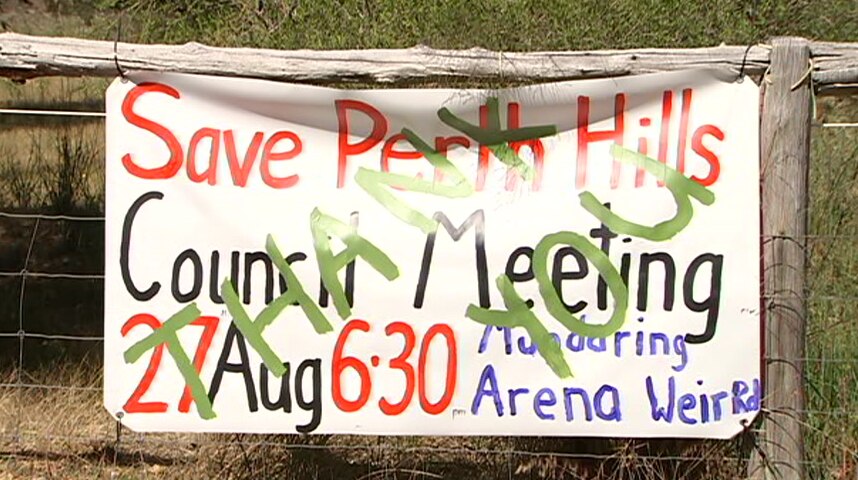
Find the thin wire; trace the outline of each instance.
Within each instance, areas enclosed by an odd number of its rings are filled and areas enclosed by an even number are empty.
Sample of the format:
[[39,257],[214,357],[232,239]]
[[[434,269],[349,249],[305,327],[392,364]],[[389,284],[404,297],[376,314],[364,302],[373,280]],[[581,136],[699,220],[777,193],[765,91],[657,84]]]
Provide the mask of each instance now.
[[822,123],[820,126],[824,128],[858,128],[858,122],[854,123]]
[[[27,276],[22,274],[19,301],[19,316],[18,327],[19,349],[18,368],[16,374],[16,382],[19,386],[23,384],[24,360],[24,343],[25,339],[24,320],[24,304]],[[22,272],[25,273],[29,265],[40,223],[40,219],[36,219],[29,244]],[[18,413],[16,421],[16,435],[20,432],[20,428],[23,415],[23,411],[24,401],[23,394],[19,391],[17,406]]]
[[[839,358],[800,358],[795,360],[816,363],[854,363],[858,364],[858,358],[853,359]],[[766,357],[767,360],[771,357]]]
[[[53,221],[79,221],[83,222],[88,221],[101,222],[105,221],[106,217],[102,215],[98,216],[81,216],[58,214],[60,215],[50,215],[34,213],[23,213],[7,211],[0,211],[0,218],[21,219],[37,219]],[[853,239],[858,240],[858,233],[854,234],[808,234],[800,236],[788,235],[770,235],[763,234],[758,237],[762,239]]]
[[802,413],[819,415],[834,416],[854,416],[858,417],[858,411],[852,410],[815,410],[807,409],[805,410],[799,410],[798,412]]
[[75,341],[104,341],[104,336],[89,336],[75,335],[53,334],[48,334],[24,332],[23,334],[17,333],[0,333],[0,338],[15,338],[22,336],[26,338],[30,338],[48,340]]
[[26,115],[37,116],[68,116],[91,117],[106,117],[106,112],[84,111],[75,111],[53,110],[39,110],[17,109],[0,109],[0,114]]
[[[749,463],[749,459],[744,457],[704,456],[675,456],[596,454],[553,452],[541,452],[514,450],[505,450],[433,447],[409,447],[362,445],[349,446],[341,445],[288,444],[279,442],[231,440],[227,441],[200,441],[183,438],[155,439],[146,439],[137,437],[132,440],[141,446],[148,445],[174,446],[180,444],[196,447],[200,445],[226,445],[269,446],[285,450],[360,451],[384,450],[405,453],[474,454],[497,455],[514,455],[541,458],[562,458],[603,461],[609,460],[634,459],[653,461],[684,462],[734,462],[740,465]],[[89,445],[93,442],[110,441],[109,434],[101,435],[46,435],[36,432],[26,432],[27,437],[56,441],[76,440]],[[817,467],[828,467],[831,463],[815,460],[801,460],[802,465]],[[10,434],[0,431],[0,438],[12,438]],[[19,457],[20,455],[4,453],[5,457]]]
[[[406,446],[371,444],[354,444],[346,445],[286,443],[266,440],[250,441],[233,438],[228,441],[210,440],[204,437],[189,439],[172,435],[168,438],[153,438],[148,434],[128,432],[129,440],[140,444],[175,446],[179,444],[187,444],[199,447],[205,445],[260,446],[274,447],[286,450],[314,450],[321,451],[332,450],[355,451],[384,451],[406,453],[466,454],[487,455],[508,455],[526,457],[550,457],[587,460],[612,460],[620,458],[633,458],[653,461],[674,462],[714,462],[733,461],[746,464],[748,459],[740,457],[716,456],[660,455],[625,455],[544,451],[534,451],[515,449],[501,449],[458,447],[418,446]],[[36,438],[55,440],[113,440],[106,436],[80,435],[48,435],[26,432]],[[556,437],[559,441],[563,437]]]
[[66,221],[77,221],[81,222],[88,221],[105,221],[105,216],[87,216],[57,215],[34,214],[10,212],[6,211],[0,211],[0,218],[21,219],[33,219],[53,221],[61,220]]
[[[65,273],[43,272],[31,272],[26,270],[22,270],[17,272],[11,271],[0,271],[0,278],[11,278],[22,277],[52,279],[81,280],[104,280],[106,275],[97,273],[91,274]],[[833,301],[854,302],[858,301],[858,295],[804,295],[806,296],[772,294],[774,295],[762,295],[760,299],[769,300],[790,300],[801,299],[809,301]]]
[[[105,279],[105,274],[90,274],[64,273],[42,272],[31,272],[24,270],[16,272],[12,271],[0,271],[0,278],[9,278],[24,277],[46,279],[52,279],[102,281]],[[800,299],[808,301],[823,301],[858,302],[858,295],[804,295],[806,296],[773,294],[774,295],[762,295],[760,298],[764,300],[793,300]]]
[[119,76],[123,81],[127,81],[127,77],[120,67],[118,56],[118,44],[121,37],[122,15],[120,15],[117,21],[117,28],[116,35],[113,48],[114,52],[114,58],[115,66]]
[[16,277],[20,276],[34,278],[62,279],[83,280],[104,280],[104,274],[85,274],[63,273],[37,272],[32,272],[26,271],[16,272],[0,271],[0,278],[7,277]]
[[799,80],[792,85],[790,89],[791,91],[795,91],[808,80],[811,80],[811,88],[812,86],[812,78],[811,76],[815,67],[814,62],[812,57],[808,59],[808,68]]
[[98,392],[103,391],[101,387],[68,386],[64,385],[43,384],[29,383],[0,383],[0,388],[9,388],[32,389],[55,390],[84,391],[94,391]]
[[749,44],[745,50],[740,68],[738,74],[736,81],[741,83],[744,78],[744,73],[746,65],[748,55],[750,51],[754,44]]
[[[768,236],[771,238],[802,238],[815,240],[816,239],[858,239],[858,234],[809,234],[802,237],[795,237],[773,236]],[[766,236],[761,236],[764,238]]]
[[853,302],[858,301],[858,296],[848,296],[826,295],[810,295],[802,297],[788,296],[781,296],[775,295],[773,296],[763,296],[762,299],[777,300],[786,300],[800,298],[811,301],[836,301]]

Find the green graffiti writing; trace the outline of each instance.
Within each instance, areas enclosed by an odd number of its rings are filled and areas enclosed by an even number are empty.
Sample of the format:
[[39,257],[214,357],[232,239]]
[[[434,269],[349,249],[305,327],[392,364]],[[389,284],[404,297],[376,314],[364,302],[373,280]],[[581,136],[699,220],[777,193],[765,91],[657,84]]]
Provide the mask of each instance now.
[[[360,167],[355,176],[355,181],[371,196],[391,213],[404,222],[418,228],[425,233],[431,232],[436,226],[436,222],[421,212],[415,209],[392,193],[388,188],[398,188],[410,191],[417,191],[426,190],[423,185],[427,181],[397,174],[375,171]],[[443,195],[436,189],[433,193],[437,195]]]
[[254,321],[250,319],[229,279],[224,279],[221,288],[221,294],[234,323],[249,344],[260,356],[264,364],[275,377],[280,377],[287,372],[285,365],[262,336],[262,332],[271,321],[275,317],[292,301],[284,303],[282,295],[267,306]]
[[[620,329],[625,321],[628,308],[628,288],[607,255],[583,236],[568,230],[545,235],[536,246],[532,259],[533,272],[547,311],[569,331],[587,337],[607,337]],[[396,218],[429,234],[438,229],[437,221],[416,210],[392,192],[393,188],[449,198],[467,198],[475,193],[474,187],[448,158],[434,149],[410,129],[404,128],[401,132],[416,151],[420,152],[435,169],[444,175],[444,180],[439,182],[360,167],[355,176],[356,183]],[[715,202],[715,195],[711,191],[663,163],[615,144],[610,151],[613,158],[645,170],[663,182],[673,196],[677,208],[674,217],[651,226],[642,225],[625,219],[607,209],[594,194],[584,191],[579,196],[581,206],[614,232],[659,242],[671,239],[689,225],[694,215],[691,197],[707,207]],[[334,329],[319,307],[308,294],[271,236],[266,237],[266,252],[286,282],[287,289],[251,320],[229,279],[222,281],[221,294],[235,325],[272,374],[280,378],[289,371],[261,334],[289,306],[298,304],[317,334],[331,333]],[[381,250],[350,226],[316,209],[311,212],[310,227],[322,283],[330,294],[338,315],[344,319],[352,314],[338,273],[359,256],[390,282],[400,275],[397,265]],[[568,311],[548,272],[548,255],[557,245],[567,245],[576,249],[597,269],[609,288],[614,299],[614,310],[605,324],[588,324]],[[525,330],[548,366],[560,378],[571,378],[572,371],[560,347],[544,324],[532,311],[518,293],[509,277],[500,274],[495,281],[506,309],[491,310],[472,304],[466,308],[466,317],[482,325]],[[437,111],[440,121],[487,147],[505,165],[526,180],[533,179],[534,170],[521,160],[511,144],[557,134],[557,126],[549,125],[501,130],[498,98],[487,99],[488,122],[485,127],[468,123],[445,108]],[[173,315],[158,329],[123,352],[125,363],[136,363],[145,352],[164,344],[175,362],[191,394],[201,418],[210,419],[216,416],[199,374],[179,341],[177,332],[201,316],[196,304],[189,304]],[[331,237],[337,237],[346,247],[335,255],[331,247]]]
[[550,333],[528,307],[515,290],[509,278],[505,275],[500,275],[495,282],[501,293],[507,310],[492,310],[484,309],[472,304],[466,310],[467,317],[483,325],[512,328],[521,327],[525,329],[536,346],[539,353],[557,376],[561,378],[567,378],[572,376],[571,370],[564,358],[561,348],[553,339]]
[[511,146],[511,143],[531,140],[557,134],[557,128],[553,125],[546,125],[520,128],[508,130],[501,129],[500,117],[497,97],[491,97],[486,100],[487,118],[487,126],[484,128],[480,126],[471,124],[456,116],[446,108],[438,110],[438,117],[447,125],[467,135],[481,144],[487,146],[500,161],[509,167],[517,171],[522,178],[529,181],[533,179],[533,169],[526,165]]
[[[357,234],[354,228],[328,215],[322,213],[317,209],[313,209],[310,223],[318,265],[323,284],[330,294],[337,311],[341,318],[346,319],[352,312],[337,273],[359,256],[388,280],[393,280],[399,276],[398,268],[383,251],[361,236]],[[346,246],[344,250],[336,255],[332,253],[329,234],[339,238]]]
[[[544,237],[539,243],[534,251],[532,264],[534,274],[539,286],[539,290],[548,311],[570,331],[583,336],[600,338],[609,336],[621,328],[625,320],[628,302],[628,289],[618,272],[604,252],[589,242],[584,236],[571,232],[558,232]],[[547,270],[548,258],[549,251],[558,244],[565,244],[573,247],[585,256],[591,264],[595,266],[609,287],[615,303],[613,312],[608,322],[604,324],[586,324],[567,310],[553,284]]]
[[[447,157],[441,154],[424,141],[412,130],[404,128],[401,132],[416,151],[420,152],[432,166],[445,175],[444,181],[436,182],[393,173],[371,170],[363,167],[359,168],[355,176],[355,181],[374,199],[396,217],[428,234],[437,229],[437,222],[425,214],[417,210],[393,194],[389,189],[397,188],[411,192],[424,193],[450,198],[462,198],[470,196],[474,193],[474,189],[459,169],[452,164]],[[490,149],[499,160],[510,168],[515,170],[526,180],[533,179],[533,170],[523,162],[510,144],[556,134],[558,129],[552,125],[529,127],[506,130],[500,129],[500,117],[497,97],[492,97],[487,100],[488,123],[486,127],[471,124],[458,117],[446,108],[441,108],[437,114],[444,123],[457,130]]]
[[447,158],[433,149],[411,130],[403,129],[402,133],[417,151],[421,152],[432,165],[450,179],[443,182],[435,182],[398,174],[370,170],[363,167],[359,168],[355,176],[355,182],[359,185],[371,196],[397,218],[428,233],[437,228],[437,222],[424,214],[416,210],[391,192],[389,188],[397,188],[412,192],[424,193],[451,198],[463,198],[471,195],[474,190],[459,169],[454,166]]
[[192,397],[197,407],[198,414],[204,419],[211,419],[216,417],[204,386],[193,364],[181,345],[176,332],[188,325],[200,316],[200,311],[195,304],[190,304],[172,316],[151,334],[130,347],[124,353],[124,359],[126,363],[135,363],[146,351],[151,350],[162,344],[166,344],[168,352],[174,361],[191,392]]
[[671,192],[676,203],[677,211],[674,217],[653,226],[645,226],[625,220],[609,210],[591,192],[582,192],[579,197],[582,206],[604,224],[616,233],[630,235],[658,242],[668,240],[676,235],[689,224],[693,216],[693,208],[689,197],[693,197],[706,206],[711,205],[716,199],[710,190],[666,165],[642,154],[613,144],[610,151],[613,157],[622,162],[642,168],[663,182]]
[[[538,282],[540,293],[550,314],[571,332],[590,337],[605,337],[614,333],[622,327],[626,317],[628,302],[628,289],[608,257],[584,237],[573,232],[558,232],[543,237],[534,251],[532,263],[534,275]],[[597,269],[604,278],[615,300],[614,310],[608,322],[604,324],[588,324],[568,312],[554,287],[547,270],[548,256],[551,249],[560,244],[569,245],[579,250]],[[471,303],[466,311],[466,316],[481,324],[502,327],[523,327],[536,345],[539,353],[553,371],[562,379],[573,375],[563,356],[562,351],[540,320],[527,306],[517,293],[512,283],[505,274],[497,278],[497,284],[504,300],[507,311],[483,309]]]
[[[300,306],[316,332],[320,334],[324,334],[333,331],[333,327],[310,296],[307,294],[300,281],[284,258],[271,235],[268,235],[266,241],[266,250],[272,261],[286,281],[287,291],[282,294],[279,298],[284,298],[283,303],[293,304],[297,303]],[[270,323],[275,317],[271,316],[269,321],[267,316],[265,319]]]
[[230,280],[227,278],[222,282],[221,293],[228,310],[233,318],[233,322],[251,346],[260,356],[264,364],[275,377],[280,377],[288,371],[284,364],[262,336],[262,332],[289,306],[297,303],[302,309],[318,334],[327,333],[334,330],[318,307],[306,293],[300,282],[282,255],[270,234],[266,240],[266,249],[269,256],[286,280],[287,290],[266,306],[259,314],[255,320],[251,320],[240,300]]
[[[544,236],[534,251],[532,262],[534,275],[538,282],[540,294],[549,313],[571,332],[588,337],[606,337],[618,331],[625,322],[628,306],[628,288],[607,255],[582,236],[572,232],[558,232]],[[620,161],[641,168],[663,181],[672,194],[677,206],[677,213],[673,218],[651,227],[640,225],[626,220],[611,212],[591,192],[584,192],[579,195],[582,206],[595,217],[615,232],[656,241],[668,240],[684,229],[694,216],[690,196],[707,206],[715,202],[714,194],[705,187],[686,177],[665,164],[639,153],[614,145],[611,149],[612,156]],[[548,273],[548,256],[551,249],[560,244],[572,246],[582,253],[589,262],[595,266],[608,286],[615,301],[613,313],[606,324],[587,324],[568,312],[553,284]],[[524,326],[537,346],[539,353],[556,374],[559,370],[557,366],[562,359],[562,352],[542,345],[537,338],[544,335],[545,328],[534,314],[527,310],[526,325],[517,325],[505,315],[524,315],[521,305],[514,300],[520,300],[511,282],[498,279],[499,284],[508,312],[484,310],[472,304],[467,308],[466,315],[479,323],[501,327]]]

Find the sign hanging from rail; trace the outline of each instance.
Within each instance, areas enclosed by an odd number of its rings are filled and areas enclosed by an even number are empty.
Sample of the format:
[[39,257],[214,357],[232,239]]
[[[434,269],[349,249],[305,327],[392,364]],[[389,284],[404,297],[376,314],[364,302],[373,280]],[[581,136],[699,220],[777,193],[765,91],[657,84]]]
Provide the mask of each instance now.
[[107,93],[107,164],[104,404],[124,425],[138,431],[464,435],[525,435],[725,438],[739,433],[760,409],[758,86],[722,72],[693,71],[611,79],[565,82],[498,90],[411,89],[343,90],[242,79],[139,73],[114,81]]

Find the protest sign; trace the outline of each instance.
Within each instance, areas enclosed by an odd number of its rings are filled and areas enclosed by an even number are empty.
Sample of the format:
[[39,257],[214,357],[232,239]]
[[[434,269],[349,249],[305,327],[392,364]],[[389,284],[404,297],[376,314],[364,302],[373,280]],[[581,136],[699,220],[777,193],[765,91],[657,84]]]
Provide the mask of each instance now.
[[755,416],[760,408],[758,86],[711,70],[568,82],[495,90],[411,89],[343,90],[242,79],[139,73],[113,83],[107,93],[107,170],[104,404],[132,430],[236,432],[665,437],[731,437]]

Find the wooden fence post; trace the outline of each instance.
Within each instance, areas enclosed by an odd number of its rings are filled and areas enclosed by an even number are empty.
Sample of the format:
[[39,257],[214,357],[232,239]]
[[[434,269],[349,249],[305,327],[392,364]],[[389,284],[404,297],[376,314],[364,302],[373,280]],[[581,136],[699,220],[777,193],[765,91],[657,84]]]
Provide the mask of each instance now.
[[767,413],[760,442],[763,451],[754,463],[757,471],[752,473],[753,478],[800,480],[805,478],[804,454],[805,396],[804,368],[806,324],[807,320],[805,279],[806,261],[806,236],[808,224],[808,186],[811,110],[810,52],[808,40],[801,38],[784,37],[773,39],[770,66],[763,102],[761,129],[762,224],[764,269],[763,273],[766,332],[765,346],[766,365],[763,407]]

